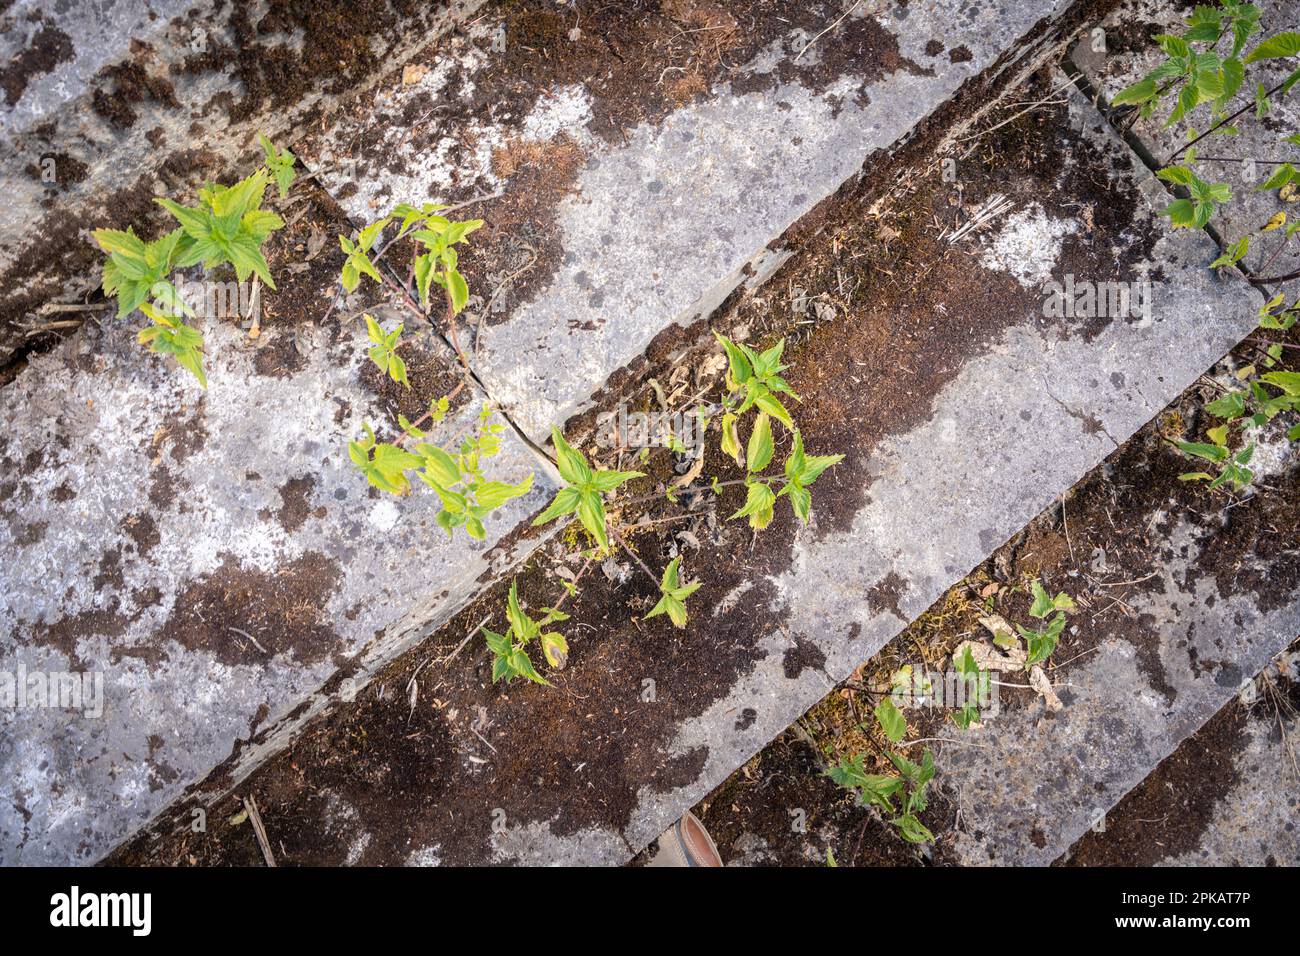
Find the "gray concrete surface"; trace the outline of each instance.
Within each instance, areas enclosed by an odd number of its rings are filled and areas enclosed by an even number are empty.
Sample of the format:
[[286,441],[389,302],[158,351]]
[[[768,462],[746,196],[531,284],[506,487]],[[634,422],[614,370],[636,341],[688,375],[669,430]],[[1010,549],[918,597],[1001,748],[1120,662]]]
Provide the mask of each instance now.
[[[1188,576],[1201,546],[1184,521],[1175,527],[1169,542],[1176,558],[1156,568],[1165,593],[1127,600],[1137,616],[1148,615],[1159,638],[1158,658],[1165,686],[1155,688],[1150,668],[1141,664],[1132,643],[1112,639],[1070,671],[1066,707],[1048,721],[1037,704],[1022,712],[1004,714],[969,732],[972,746],[947,748],[936,760],[943,780],[957,793],[964,826],[957,843],[961,861],[973,865],[1046,865],[1060,856],[1181,743],[1237,695],[1246,676],[1262,671],[1272,658],[1300,634],[1300,603],[1265,609],[1248,593],[1223,598],[1216,578]],[[1204,845],[1224,858],[1233,851],[1234,813],[1257,817],[1280,811],[1296,793],[1295,785],[1270,793],[1258,775],[1246,777],[1241,801],[1223,801],[1219,838],[1207,836]],[[1224,669],[1196,668],[1195,660],[1230,662]],[[1260,741],[1241,759],[1259,761]],[[1270,770],[1279,777],[1290,770],[1289,764]]]
[[[6,390],[0,421],[3,478],[0,515],[0,673],[83,672],[102,675],[102,713],[86,716],[84,708],[16,707],[0,714],[0,862],[11,864],[91,863],[226,758],[233,779],[329,699],[345,698],[383,664],[449,617],[492,575],[515,561],[513,547],[495,548],[515,525],[550,497],[552,485],[536,456],[509,431],[487,473],[514,482],[535,471],[534,491],[509,503],[487,521],[487,541],[449,540],[433,520],[441,505],[421,484],[404,498],[374,494],[349,463],[346,446],[368,420],[391,438],[393,425],[358,376],[367,359],[364,329],[357,322],[331,347],[328,330],[308,325],[296,330],[305,364],[297,374],[271,378],[255,372],[256,347],[231,323],[209,323],[209,389],[140,349],[129,326],[107,323],[100,333],[81,335],[36,360]],[[432,434],[444,442],[478,414],[479,394]],[[295,331],[268,328],[260,342],[269,349]]]
[[318,168],[342,167],[322,179],[336,193],[355,179],[350,171],[358,154],[382,142],[399,161],[394,168],[371,170],[342,204],[358,220],[372,218],[396,201],[443,197],[451,186],[490,194],[501,182],[491,163],[494,148],[516,140],[550,145],[562,137],[584,150],[572,191],[553,213],[564,259],[549,282],[502,320],[496,317],[485,327],[474,367],[491,395],[508,407],[517,424],[537,440],[584,409],[613,373],[639,357],[659,332],[706,315],[768,257],[768,248],[791,224],[860,170],[870,174],[872,157],[889,149],[944,103],[963,82],[985,71],[1008,50],[1016,51],[1005,70],[1031,57],[1035,47],[1017,48],[1015,41],[1041,21],[1059,17],[1068,5],[1060,0],[978,4],[941,0],[927,5],[881,3],[856,6],[837,30],[865,30],[873,19],[908,63],[875,78],[881,64],[871,60],[849,63],[832,82],[795,79],[771,91],[737,92],[744,80],[785,69],[816,68],[820,52],[803,30],[789,32],[714,86],[706,100],[678,108],[660,122],[637,124],[612,147],[592,133],[592,95],[582,82],[548,90],[529,114],[466,119],[455,109],[447,120],[422,117],[436,131],[423,137],[438,148],[424,147],[381,117],[399,114],[415,96],[435,92],[465,104],[473,101],[476,74],[493,69],[494,57],[482,47],[494,26],[486,21],[447,48],[459,69],[443,63],[415,87],[389,89],[379,110],[340,123],[302,147]]
[[[1247,724],[1245,744],[1234,761],[1240,781],[1221,797],[1196,850],[1166,858],[1164,866],[1300,866],[1300,760],[1300,722],[1293,713],[1279,712],[1266,705],[1260,713],[1253,712]],[[1265,673],[1274,680],[1281,674],[1292,681],[1300,672],[1300,654],[1290,653],[1270,666]]]
[[[932,400],[929,421],[886,440],[876,453],[864,504],[847,531],[801,530],[790,571],[775,582],[783,626],[762,636],[758,663],[704,713],[682,723],[658,759],[663,764],[705,752],[704,764],[692,782],[676,787],[644,786],[628,827],[589,832],[591,847],[609,847],[621,840],[638,851],[919,615],[947,588],[1073,484],[1184,389],[1255,326],[1259,296],[1240,281],[1221,283],[1204,268],[1216,249],[1205,233],[1162,231],[1141,261],[1133,261],[1140,227],[1112,239],[1117,259],[1158,277],[1151,320],[1113,323],[1092,338],[1069,334],[1036,313],[1027,314],[987,353],[971,361]],[[1152,203],[1136,217],[1156,224],[1164,190],[1090,107],[1077,96],[1071,99],[1072,123],[1095,147],[1111,155],[1115,177],[1131,178]],[[1002,222],[977,242],[983,253],[970,258],[989,274],[1024,271],[1024,259],[999,257],[997,250],[1018,246],[1031,234],[1036,248],[1049,250],[1044,275],[1055,274],[1050,234],[1070,225],[1028,218]],[[556,835],[542,841],[534,824],[511,825],[528,829],[510,857],[514,862],[543,863],[572,858],[572,839]],[[787,674],[786,655],[802,639],[824,655],[825,665]],[[897,609],[874,607],[866,595],[890,575],[896,575]],[[1270,637],[1290,628],[1293,610],[1256,615]],[[1223,605],[1218,613],[1251,615],[1249,601]],[[735,602],[723,599],[712,613],[724,616]],[[514,828],[507,827],[498,840],[513,840]],[[961,302],[953,301],[950,313],[961,315]],[[1268,656],[1258,647],[1260,666]],[[603,849],[591,862],[606,860]]]

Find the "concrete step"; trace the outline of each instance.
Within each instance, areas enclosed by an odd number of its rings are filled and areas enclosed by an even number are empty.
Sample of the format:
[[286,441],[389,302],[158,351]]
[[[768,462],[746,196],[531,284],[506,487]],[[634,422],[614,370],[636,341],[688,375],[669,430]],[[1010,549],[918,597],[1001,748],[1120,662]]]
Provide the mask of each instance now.
[[[821,232],[811,232],[774,281],[714,316],[716,327],[761,341],[811,325],[787,350],[788,378],[804,399],[796,411],[810,449],[846,452],[814,508],[815,525],[797,528],[785,512],[763,536],[701,515],[686,567],[706,583],[694,625],[677,632],[661,621],[639,622],[652,588],[616,569],[590,577],[573,609],[571,656],[556,689],[491,687],[481,646],[451,660],[452,651],[484,616],[499,615],[503,582],[421,648],[394,663],[362,697],[311,727],[292,751],[274,758],[246,782],[288,859],[305,863],[617,862],[629,858],[931,605],[945,590],[1078,480],[1255,327],[1259,297],[1239,277],[1220,279],[1205,270],[1218,251],[1205,234],[1167,231],[1159,218],[1164,190],[1080,95],[1068,100],[1009,122],[957,150],[957,181],[944,180],[942,163],[913,181],[894,214],[875,222],[852,200],[826,208]],[[253,862],[257,847],[236,823],[195,839],[179,829],[191,805],[182,805],[113,858],[119,861]],[[1047,280],[1131,283],[1150,313],[1071,315],[1052,309]],[[520,592],[537,605],[550,602],[549,568],[566,557],[562,549],[535,557],[520,578]],[[999,195],[1013,208],[963,241],[948,236]],[[694,388],[712,387],[703,344],[675,359]],[[237,816],[220,779],[194,791],[214,819]],[[655,564],[684,545],[652,534],[637,543]],[[812,322],[790,290],[830,306],[829,318]],[[1063,82],[1056,76],[1013,97],[1036,103]],[[717,507],[719,518],[738,507],[733,490]],[[612,465],[615,455],[588,444],[586,450]]]
[[[68,732],[65,716],[52,711],[23,714],[23,732],[6,741],[7,787],[0,848],[6,860],[51,862],[95,859],[204,777],[230,787],[330,701],[345,700],[419,636],[445,622],[478,590],[540,542],[509,533],[550,491],[545,466],[512,435],[497,466],[511,478],[536,465],[534,492],[490,523],[488,541],[464,556],[430,525],[437,507],[424,495],[396,501],[367,497],[341,453],[364,421],[391,420],[395,397],[366,378],[363,340],[357,324],[321,323],[340,261],[332,246],[301,277],[301,288],[268,301],[279,318],[252,347],[234,325],[209,324],[212,389],[206,394],[133,346],[124,326],[89,327],[62,348],[39,358],[5,391],[6,467],[13,475],[5,500],[5,628],[0,657],[11,671],[103,670],[107,697],[105,716]],[[824,57],[863,54],[868,39],[881,45],[867,75],[887,75],[917,98],[902,114],[913,123],[937,109],[958,85],[1003,55],[996,77],[1043,47],[1065,4],[1032,11],[989,10],[957,15],[970,48],[929,43],[935,25],[913,10],[914,32],[898,26],[908,15],[902,6],[883,19],[850,16],[846,32],[792,34],[769,18],[746,77],[762,94],[704,85],[694,109],[729,117],[738,136],[774,144],[768,122],[752,109],[761,94],[776,115],[799,112],[786,93],[824,120],[839,106],[851,118],[887,93],[854,72],[849,80]],[[843,162],[811,128],[819,174],[814,195],[796,180],[808,167],[770,166],[781,196],[770,237],[859,167],[866,153],[887,147],[911,128],[880,117],[866,147],[853,123],[830,123],[836,142],[856,144]],[[337,211],[321,208],[304,220],[271,263],[277,275],[303,253],[312,235],[349,231]],[[426,337],[419,397],[424,402],[456,379],[436,337]],[[512,32],[533,22],[525,17],[507,30],[511,76],[542,72],[555,59]],[[739,263],[709,258],[691,274],[713,288]],[[391,118],[366,109],[360,114],[381,125],[380,148],[402,158]],[[369,217],[326,166],[316,168],[358,219]],[[434,75],[468,66],[435,42]],[[790,72],[820,86],[800,99],[778,78]],[[619,198],[628,216],[641,216],[642,196],[626,192]],[[601,61],[572,58],[587,71],[609,68],[603,39]],[[532,18],[554,16],[550,3],[522,8]],[[621,101],[653,103],[642,83]],[[515,203],[534,200],[525,183],[513,182]],[[463,415],[495,394],[471,391]],[[553,377],[565,378],[573,356],[556,358]],[[926,65],[907,62],[918,36]],[[359,135],[343,118],[335,142]],[[749,232],[747,258],[768,240]],[[102,153],[105,169],[134,154]],[[361,182],[384,181],[382,173],[361,168]],[[996,81],[987,77],[969,86],[978,95]],[[402,127],[421,131],[416,113]],[[1027,42],[1019,37],[1045,15]],[[303,157],[323,158],[304,142]]]
[[90,229],[165,221],[152,197],[190,191],[207,179],[226,177],[260,153],[255,134],[261,129],[277,139],[295,137],[370,84],[379,64],[400,59],[473,14],[482,0],[450,0],[414,5],[380,2],[349,10],[287,7],[259,0],[232,4],[178,0],[118,0],[114,3],[69,5],[61,0],[16,0],[0,12],[0,158],[7,199],[0,210],[0,367],[31,342],[23,334],[31,312],[50,301],[75,299],[98,286],[100,252],[89,240]]
[[1297,677],[1300,673],[1300,652],[1293,646],[1260,674],[1203,727],[1184,742],[1095,826],[1072,846],[1065,860],[1069,865],[1192,866],[1300,866],[1300,836],[1295,823],[1300,807],[1300,769]]
[[[1113,807],[1218,712],[1300,634],[1300,607],[1295,586],[1300,570],[1295,518],[1300,500],[1300,452],[1274,427],[1262,437],[1256,491],[1239,499],[1204,495],[1177,480],[1185,464],[1164,446],[1159,428],[1148,428],[1144,436],[1111,459],[1109,473],[1096,475],[1072,494],[1067,503],[1070,541],[1062,554],[1063,532],[1040,520],[1020,547],[1040,560],[1049,587],[1085,596],[1088,603],[1054,657],[1064,663],[1049,672],[1066,707],[1057,713],[1046,712],[1040,701],[1007,710],[935,757],[939,772],[961,810],[961,828],[953,834],[954,856],[965,864],[1043,865],[1059,858],[1091,828],[1104,826]],[[1189,422],[1204,398],[1194,394],[1172,410]],[[1180,419],[1170,414],[1162,424],[1169,429]],[[1296,794],[1294,778],[1283,794]],[[1246,781],[1258,793],[1261,780]],[[1243,353],[1232,368],[1250,360]]]
[[[1272,433],[1261,460],[1269,462],[1252,498],[1216,500],[1177,481],[1184,465],[1163,441],[1204,402],[1199,385],[1183,395],[963,582],[959,582],[892,643],[693,809],[715,837],[728,865],[822,865],[829,849],[841,865],[910,865],[922,857],[879,819],[821,776],[839,758],[862,753],[882,763],[883,741],[864,736],[857,723],[876,702],[861,686],[889,687],[889,675],[903,665],[932,672],[963,641],[980,633],[981,593],[994,585],[998,612],[1019,622],[1029,604],[1022,584],[1037,576],[1081,605],[1048,668],[1065,708],[1052,714],[1034,694],[1001,688],[998,713],[986,714],[981,727],[962,732],[950,722],[951,708],[908,710],[911,739],[929,739],[939,768],[924,821],[939,838],[927,856],[942,864],[1203,865],[1283,865],[1296,862],[1295,808],[1300,797],[1300,774],[1296,769],[1296,681],[1300,606],[1294,585],[1300,562],[1294,530],[1300,455]],[[1251,357],[1248,344],[1214,374],[1221,382]]]
[[[706,317],[745,281],[760,281],[787,256],[779,241],[788,228],[852,178],[876,174],[887,154],[940,111],[957,118],[951,98],[965,87],[962,109],[975,113],[990,88],[1015,76],[1049,46],[1069,5],[1059,0],[979,5],[941,0],[927,4],[855,5],[845,13],[837,3],[668,4],[660,13],[605,11],[575,19],[542,2],[487,9],[471,30],[413,65],[386,78],[374,103],[298,146],[356,221],[371,219],[399,200],[432,196],[468,197],[505,190],[504,197],[475,207],[499,237],[496,272],[482,287],[504,287],[476,340],[473,366],[486,388],[525,432],[540,442],[610,390],[625,388],[625,371],[655,343]],[[539,64],[531,51],[553,47],[556,55]]]
[[[9,864],[93,862],[218,765],[234,781],[330,699],[350,696],[376,669],[451,615],[492,576],[518,559],[506,535],[554,493],[548,469],[508,428],[488,473],[514,483],[535,472],[533,491],[490,516],[485,541],[450,540],[434,521],[439,506],[435,495],[379,496],[352,467],[345,448],[369,422],[391,441],[397,411],[416,421],[431,399],[451,392],[460,380],[455,359],[436,336],[414,334],[405,355],[413,390],[408,395],[368,362],[366,329],[359,319],[316,324],[329,307],[342,258],[333,242],[296,273],[309,237],[349,231],[327,199],[292,206],[307,211],[271,243],[271,266],[280,290],[264,294],[263,333],[255,339],[230,320],[206,320],[208,388],[138,346],[127,323],[92,323],[53,352],[39,355],[4,392],[0,449],[4,479],[0,489],[0,669],[7,674],[85,672],[102,681],[102,712],[86,716],[51,707],[18,707],[0,740],[0,859]],[[455,398],[448,420],[430,434],[441,443],[471,427],[487,398],[471,386]],[[380,307],[375,316],[391,329],[403,317]]]

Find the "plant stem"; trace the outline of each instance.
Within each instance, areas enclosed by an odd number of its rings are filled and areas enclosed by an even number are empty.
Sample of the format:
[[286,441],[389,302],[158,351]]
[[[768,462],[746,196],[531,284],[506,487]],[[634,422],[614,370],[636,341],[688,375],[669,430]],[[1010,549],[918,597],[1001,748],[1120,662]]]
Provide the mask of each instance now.
[[[432,409],[424,413],[416,422],[412,423],[412,427],[417,429],[432,417]],[[446,396],[449,402],[456,397],[465,386],[465,381],[463,380]],[[393,443],[399,446],[404,442],[409,435],[406,431]],[[464,431],[463,427],[450,441],[454,441],[457,436]]]
[[[594,562],[594,558],[587,558],[584,564],[576,576],[574,580],[570,583],[576,587],[577,583],[582,579]],[[572,592],[567,589],[554,606],[554,610],[559,610],[570,596]]]
[[1300,270],[1278,276],[1260,277],[1250,279],[1251,284],[1260,285],[1289,281],[1293,279],[1300,278]]
[[[1254,102],[1248,102],[1246,105],[1180,147],[1162,164],[1161,168],[1167,167],[1187,150],[1222,127],[1229,124],[1255,106]],[[1263,97],[1267,98],[1279,90],[1288,81],[1284,79],[1266,92]]]
[[660,582],[658,577],[649,567],[630,547],[622,536],[615,530],[611,528],[610,531],[614,538],[627,553],[651,580],[657,589]]

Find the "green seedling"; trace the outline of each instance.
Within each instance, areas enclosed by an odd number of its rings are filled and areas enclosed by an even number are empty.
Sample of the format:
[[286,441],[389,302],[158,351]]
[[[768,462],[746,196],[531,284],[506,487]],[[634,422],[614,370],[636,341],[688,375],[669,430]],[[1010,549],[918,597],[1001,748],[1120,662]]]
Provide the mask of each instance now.
[[540,644],[548,664],[554,669],[562,669],[567,661],[568,647],[565,637],[557,632],[543,630],[551,624],[569,619],[568,615],[556,608],[543,608],[543,618],[535,620],[522,610],[518,600],[516,583],[512,582],[507,602],[508,630],[503,636],[485,627],[481,628],[493,657],[492,677],[493,683],[504,680],[508,683],[519,677],[548,687],[551,683],[538,673],[528,655],[528,645],[535,640]]
[[[486,478],[482,463],[498,454],[504,426],[490,421],[494,413],[489,404],[478,417],[476,434],[465,436],[455,452],[424,441],[417,442],[408,450],[399,443],[379,443],[372,428],[367,423],[364,438],[349,443],[349,454],[352,461],[371,484],[383,491],[403,496],[411,490],[410,472],[436,493],[443,505],[435,521],[451,536],[462,526],[471,538],[482,540],[486,538],[485,518],[510,500],[527,494],[531,489],[534,477],[531,472],[521,481],[512,484]],[[423,430],[402,419],[403,441],[407,436],[424,437]]]
[[340,278],[345,290],[350,293],[358,287],[363,276],[368,276],[377,282],[383,282],[371,253],[386,227],[396,220],[400,221],[398,232],[388,245],[410,238],[418,250],[412,260],[413,275],[420,307],[427,313],[430,303],[430,291],[433,284],[441,287],[446,295],[449,317],[454,317],[464,309],[469,297],[468,285],[458,266],[459,258],[456,246],[467,242],[470,234],[483,226],[483,219],[453,221],[437,214],[446,205],[427,203],[419,207],[401,202],[386,216],[362,229],[354,242],[343,236],[339,237],[341,247],[347,256]]
[[405,364],[402,358],[397,354],[404,325],[400,324],[390,332],[385,332],[376,320],[368,313],[363,316],[367,324],[368,335],[372,345],[368,352],[369,358],[381,371],[395,382],[409,388],[410,385]]
[[566,485],[558,491],[551,503],[533,522],[533,526],[539,526],[561,517],[576,513],[580,522],[602,550],[609,550],[607,519],[603,497],[628,481],[643,476],[641,472],[592,469],[583,455],[568,445],[557,428],[552,428],[552,438],[557,457],[557,468]]
[[963,730],[967,730],[974,724],[979,722],[979,699],[987,691],[990,679],[989,674],[980,668],[974,659],[970,646],[967,645],[960,656],[954,658],[954,667],[964,682],[966,695],[962,708],[953,712],[950,716],[954,723]]
[[684,628],[687,621],[687,613],[685,602],[702,584],[697,582],[682,586],[679,580],[680,557],[673,559],[665,569],[660,586],[661,598],[652,610],[646,616],[646,620],[666,613],[676,628]]
[[[203,364],[203,334],[184,323],[185,317],[195,318],[196,312],[184,302],[172,280],[173,270],[201,264],[205,270],[231,265],[240,283],[254,275],[271,290],[276,289],[261,247],[269,235],[285,225],[278,214],[261,208],[265,191],[273,174],[264,166],[231,187],[208,183],[197,192],[198,204],[189,208],[164,197],[154,200],[176,219],[180,227],[149,243],[139,239],[132,226],[123,230],[97,229],[91,235],[108,257],[103,266],[102,287],[106,296],[117,299],[119,319],[139,310],[153,323],[138,334],[137,339],[156,353],[174,356],[206,388],[207,382]],[[263,135],[263,147],[275,149]]]
[[277,149],[271,140],[263,134],[259,132],[258,136],[259,142],[263,149],[265,164],[276,182],[281,200],[287,198],[290,188],[296,177],[295,167],[296,161],[294,154],[287,149]]
[[1029,629],[1017,624],[1016,628],[1021,637],[1025,640],[1027,649],[1026,670],[1046,660],[1055,651],[1066,622],[1066,612],[1074,609],[1076,605],[1070,596],[1062,592],[1053,597],[1045,590],[1037,578],[1031,583],[1033,602],[1029,615],[1046,623],[1037,629]]
[[746,503],[730,517],[730,521],[747,516],[752,529],[760,530],[767,527],[773,519],[775,505],[779,497],[787,497],[795,516],[805,524],[809,523],[811,511],[811,493],[808,489],[826,469],[842,461],[844,455],[809,456],[805,454],[801,434],[797,429],[793,429],[793,448],[784,465],[785,479],[775,493],[770,485],[780,479],[760,476],[773,457],[774,447],[768,412],[760,412],[757,417],[748,442],[746,459],[747,475],[745,482],[747,491]]
[[[866,772],[864,755],[843,758],[825,773],[837,784],[855,793],[862,804],[878,808],[906,841],[918,844],[934,842],[934,836],[921,822],[918,815],[927,807],[927,786],[935,774],[933,755],[927,747],[919,765],[892,749],[885,752],[898,774],[874,774]],[[891,699],[886,697],[876,707],[874,713],[879,726],[891,743],[898,744],[907,733],[907,721]]]

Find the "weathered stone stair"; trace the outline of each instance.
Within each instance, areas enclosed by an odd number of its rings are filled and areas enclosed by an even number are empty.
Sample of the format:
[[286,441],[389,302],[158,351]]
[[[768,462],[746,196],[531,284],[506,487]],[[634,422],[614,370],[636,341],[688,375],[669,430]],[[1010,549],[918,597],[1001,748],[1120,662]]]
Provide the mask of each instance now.
[[[355,707],[399,706],[367,684],[401,666],[408,646],[450,621],[483,587],[543,543],[511,531],[547,495],[546,469],[523,441],[511,441],[502,468],[538,467],[536,492],[490,528],[494,552],[476,551],[466,567],[429,526],[428,502],[367,499],[334,452],[363,422],[392,409],[363,379],[358,333],[307,328],[270,331],[305,345],[279,354],[247,349],[237,330],[213,330],[214,386],[205,397],[134,349],[124,331],[84,332],[7,387],[5,466],[24,464],[10,496],[42,510],[9,518],[5,659],[109,661],[109,684],[134,690],[101,724],[69,731],[61,715],[31,715],[0,749],[13,789],[0,825],[6,862],[95,859],[180,797],[224,757],[221,772],[189,795],[212,805],[326,706],[337,729]],[[1056,140],[1060,167],[1100,171],[1133,208],[1127,221],[1095,225],[1131,280],[1158,277],[1149,318],[1084,327],[1044,320],[1037,285],[1060,265],[1101,276],[1091,221],[1064,211],[1065,198],[1021,182],[1017,213],[971,246],[968,261],[902,323],[908,340],[934,335],[942,348],[918,355],[942,370],[932,395],[890,370],[897,406],[881,427],[848,402],[837,438],[853,450],[834,486],[849,504],[797,539],[790,555],[765,555],[725,576],[751,582],[766,609],[757,619],[729,610],[719,591],[712,635],[746,646],[746,662],[703,708],[685,694],[626,752],[617,779],[590,779],[574,766],[616,720],[608,708],[639,688],[647,662],[606,657],[614,701],[585,700],[601,716],[570,737],[558,796],[571,815],[527,804],[528,764],[500,766],[470,738],[470,701],[434,717],[438,747],[460,756],[431,764],[425,804],[400,823],[342,797],[321,806],[332,844],[301,853],[300,862],[542,861],[617,862],[643,846],[1135,430],[1254,327],[1258,294],[1205,272],[1215,246],[1202,234],[1167,235],[1155,214],[1164,192],[1080,95],[1072,95]],[[532,277],[481,274],[475,288],[502,290],[508,306],[500,317],[483,301],[471,362],[485,392],[534,443],[593,407],[606,406],[687,350],[713,312],[746,281],[758,295],[807,234],[781,235],[861,169],[864,181],[897,168],[877,159],[925,124],[943,131],[953,101],[967,107],[1041,58],[1070,17],[1062,5],[938,5],[859,12],[814,45],[816,31],[778,32],[739,69],[689,61],[711,92],[635,122],[616,111],[642,96],[595,95],[597,77],[547,76],[527,109],[471,95],[492,77],[493,10],[474,28],[377,82],[378,97],[294,146],[357,226],[403,198],[485,196],[482,214],[531,239]],[[222,644],[202,608],[229,610],[232,594],[255,609],[268,594],[275,642],[263,656]],[[813,418],[842,388],[807,356],[797,364]],[[127,524],[86,554],[94,530],[138,514],[155,529],[139,541]],[[852,341],[885,320],[869,313],[818,331]],[[472,147],[453,162],[434,149],[452,129],[473,129]],[[453,807],[465,814],[454,842],[436,839],[432,821]],[[435,336],[424,339],[431,376],[447,379],[451,361]],[[998,300],[963,325],[970,302],[959,290],[982,287]],[[511,194],[519,169],[562,176],[560,183],[526,179],[534,194]],[[502,261],[520,252],[505,228],[484,242]],[[710,644],[696,642],[684,674],[707,673]],[[553,712],[560,704],[516,693],[508,707]],[[872,42],[880,61],[835,60]],[[600,117],[623,131],[611,143],[597,135]],[[287,375],[257,379],[259,356]],[[194,407],[189,425],[176,427],[174,406]],[[617,793],[617,809],[601,803],[601,788]],[[615,643],[647,639],[623,627]]]

